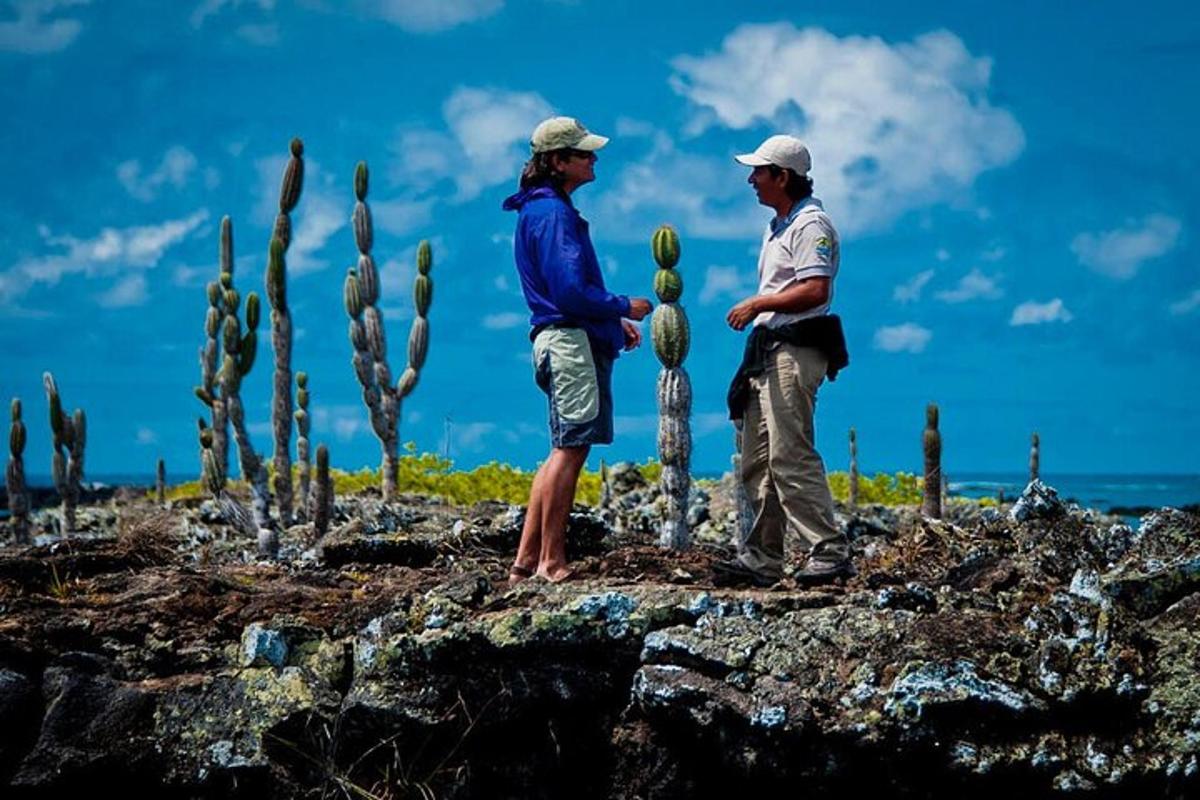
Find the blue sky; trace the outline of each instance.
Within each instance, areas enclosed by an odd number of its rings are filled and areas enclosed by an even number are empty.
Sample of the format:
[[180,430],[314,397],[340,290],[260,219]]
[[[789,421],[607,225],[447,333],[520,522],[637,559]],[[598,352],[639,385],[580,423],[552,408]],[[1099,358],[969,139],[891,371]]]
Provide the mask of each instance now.
[[[526,317],[510,255],[514,217],[498,208],[515,183],[534,123],[553,113],[571,114],[612,140],[597,163],[597,181],[577,193],[613,291],[651,294],[650,233],[663,221],[680,229],[686,306],[692,326],[694,470],[725,470],[733,446],[722,400],[743,341],[722,318],[753,286],[757,241],[767,217],[732,158],[774,132],[794,132],[811,145],[815,186],[844,237],[834,303],[847,328],[852,365],[820,394],[817,441],[830,469],[845,469],[847,428],[857,427],[862,470],[919,469],[924,403],[940,402],[947,473],[1024,469],[1031,430],[1042,434],[1044,472],[1199,472],[1200,277],[1194,228],[1200,211],[1195,90],[1200,83],[1200,18],[1183,3],[835,3],[432,0],[109,2],[82,0],[0,0],[0,396],[22,398],[30,431],[27,471],[48,473],[50,440],[40,373],[55,372],[66,404],[89,412],[88,474],[149,473],[160,456],[174,475],[198,470],[195,431],[206,283],[215,277],[218,220],[233,216],[238,289],[260,291],[273,207],[290,137],[303,137],[308,170],[288,262],[295,341],[292,367],[309,371],[314,442],[327,442],[336,466],[377,465],[380,456],[351,367],[340,283],[356,255],[349,223],[354,163],[368,161],[392,371],[401,372],[417,240],[431,239],[435,256],[430,358],[403,412],[401,438],[443,452],[465,467],[494,459],[532,467],[547,452],[543,398],[531,382]],[[592,457],[642,460],[654,454],[656,359],[647,346],[616,364],[617,442]],[[270,343],[262,335],[258,363],[242,389],[259,450],[269,452]]]

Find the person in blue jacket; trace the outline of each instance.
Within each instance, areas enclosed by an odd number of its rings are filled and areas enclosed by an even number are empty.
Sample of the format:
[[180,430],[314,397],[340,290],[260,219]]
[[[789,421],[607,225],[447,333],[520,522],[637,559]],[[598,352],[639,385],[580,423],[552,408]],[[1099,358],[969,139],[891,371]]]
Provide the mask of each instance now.
[[534,575],[556,582],[570,577],[565,548],[565,532],[579,474],[593,444],[609,444],[613,439],[612,364],[622,350],[631,350],[641,343],[640,331],[629,320],[642,320],[651,310],[649,299],[612,294],[606,289],[587,223],[574,206],[570,197],[577,188],[594,180],[596,153],[609,139],[589,132],[577,119],[556,116],[537,125],[531,138],[531,157],[522,170],[518,192],[505,200],[502,208],[519,212],[514,241],[514,254],[524,296],[529,307],[535,381],[548,397],[551,453],[535,475],[520,542],[508,581],[514,584]]

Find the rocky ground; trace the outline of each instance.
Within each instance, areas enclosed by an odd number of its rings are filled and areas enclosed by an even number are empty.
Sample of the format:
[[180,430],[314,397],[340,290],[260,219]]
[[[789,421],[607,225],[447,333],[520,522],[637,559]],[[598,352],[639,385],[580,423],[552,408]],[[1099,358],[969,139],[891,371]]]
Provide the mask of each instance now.
[[1156,510],[1133,529],[1114,518],[1064,505],[1036,483],[1016,505],[999,510],[952,502],[943,521],[925,520],[910,508],[841,509],[860,573],[845,584],[804,592],[787,579],[771,590],[716,589],[709,572],[732,532],[733,503],[719,484],[695,493],[689,514],[698,543],[686,553],[663,552],[654,543],[655,490],[618,470],[615,495],[605,511],[576,510],[569,537],[579,578],[558,586],[531,580],[511,590],[504,583],[522,521],[522,509],[493,503],[460,509],[420,496],[387,505],[370,496],[338,499],[333,532],[319,543],[307,524],[288,529],[278,562],[263,562],[208,501],[163,508],[126,493],[80,511],[81,534],[65,541],[49,533],[23,548],[0,535],[0,782],[5,797],[57,797],[103,787],[159,797],[686,798],[771,791],[789,796],[848,797],[871,791],[901,797],[992,795],[1183,798],[1200,795],[1200,518],[1182,511]]

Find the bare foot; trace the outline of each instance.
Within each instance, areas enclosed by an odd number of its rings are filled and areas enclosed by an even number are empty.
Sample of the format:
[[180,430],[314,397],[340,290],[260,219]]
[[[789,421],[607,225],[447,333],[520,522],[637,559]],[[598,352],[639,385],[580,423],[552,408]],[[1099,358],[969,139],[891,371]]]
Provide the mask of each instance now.
[[534,570],[514,563],[510,568],[510,572],[508,578],[508,585],[512,587],[534,576]]
[[539,577],[551,583],[557,584],[572,579],[575,575],[574,571],[564,566],[558,568],[545,571],[540,571],[537,573]]

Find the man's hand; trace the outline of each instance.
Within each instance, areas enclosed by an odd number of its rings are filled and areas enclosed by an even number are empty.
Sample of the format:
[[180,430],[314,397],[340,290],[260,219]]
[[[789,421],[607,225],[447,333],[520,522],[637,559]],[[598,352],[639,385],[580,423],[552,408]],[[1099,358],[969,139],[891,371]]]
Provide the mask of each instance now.
[[740,302],[731,308],[726,317],[728,323],[733,330],[741,331],[757,317],[760,312],[758,305],[759,297],[751,297]]
[[639,328],[628,320],[622,318],[621,322],[623,330],[625,346],[624,347],[625,351],[630,351],[640,346],[642,340],[642,336]]
[[647,298],[637,297],[630,297],[630,310],[628,316],[631,320],[639,321],[646,317],[652,311],[652,305]]

